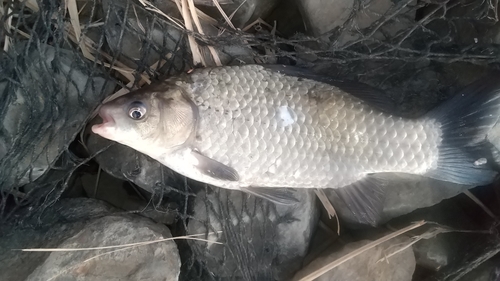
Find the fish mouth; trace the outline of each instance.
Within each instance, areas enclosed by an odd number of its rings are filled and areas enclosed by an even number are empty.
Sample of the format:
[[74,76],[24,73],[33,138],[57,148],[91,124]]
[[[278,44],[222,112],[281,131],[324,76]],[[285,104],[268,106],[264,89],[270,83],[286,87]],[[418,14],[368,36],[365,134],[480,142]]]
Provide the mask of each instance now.
[[107,127],[108,128],[112,128],[115,123],[115,121],[109,113],[107,112],[105,107],[103,106],[99,111],[99,115],[102,120],[102,123],[93,125],[92,127],[92,131],[97,134],[103,134]]

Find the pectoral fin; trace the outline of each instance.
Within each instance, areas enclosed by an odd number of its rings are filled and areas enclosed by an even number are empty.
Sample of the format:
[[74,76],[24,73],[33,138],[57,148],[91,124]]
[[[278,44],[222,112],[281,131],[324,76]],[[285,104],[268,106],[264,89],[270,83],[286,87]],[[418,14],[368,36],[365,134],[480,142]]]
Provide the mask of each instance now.
[[197,164],[194,165],[201,173],[216,179],[222,180],[233,181],[239,181],[239,176],[238,172],[234,169],[217,161],[206,156],[196,151],[191,151],[192,155],[196,158]]
[[253,195],[270,201],[276,204],[285,205],[292,205],[296,204],[300,202],[295,196],[295,190],[282,188],[267,188],[249,187],[244,188],[239,188],[244,192],[246,192]]
[[344,203],[351,213],[356,221],[362,224],[368,224],[375,227],[379,221],[380,221],[384,206],[385,196],[385,182],[382,178],[375,175],[368,175],[367,177],[350,185],[343,187],[334,189],[330,189],[330,194],[334,195],[334,203],[340,199]]

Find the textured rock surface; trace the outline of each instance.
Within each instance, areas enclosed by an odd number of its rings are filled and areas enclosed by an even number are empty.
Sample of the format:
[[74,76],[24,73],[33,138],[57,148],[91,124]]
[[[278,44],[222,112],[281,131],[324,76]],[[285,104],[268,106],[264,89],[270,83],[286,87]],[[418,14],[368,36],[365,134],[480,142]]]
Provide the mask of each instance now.
[[227,242],[227,246],[210,243],[199,243],[193,244],[196,254],[209,270],[219,277],[237,277],[253,278],[257,280],[269,280],[266,278],[275,278],[271,280],[288,280],[294,272],[300,268],[302,260],[308,251],[309,243],[319,216],[317,201],[313,192],[299,191],[297,197],[301,202],[296,206],[273,205],[253,197],[246,199],[248,195],[241,192],[218,189],[207,195],[203,193],[198,194],[195,203],[193,217],[188,226],[188,234],[197,234],[223,230],[221,234],[208,236],[212,241]]
[[[180,270],[180,261],[175,242],[169,241],[124,249],[122,248],[85,251],[33,252],[16,252],[5,250],[0,253],[0,280],[48,280],[52,278],[56,280],[177,280]],[[66,199],[47,209],[40,219],[40,224],[8,229],[4,227],[0,241],[0,248],[5,249],[48,248],[79,248],[120,245],[130,243],[149,241],[171,237],[169,229],[148,219],[135,215],[123,215],[113,214],[116,210],[98,201],[90,199]]]
[[[140,6],[129,0],[121,0],[117,1],[103,0],[102,5],[103,13],[106,17],[104,28],[107,43],[115,55],[121,55],[121,61],[134,68],[138,66],[150,66],[157,62],[160,58],[165,59],[172,57],[182,36],[182,32],[171,23],[167,23],[165,19],[157,20]],[[174,2],[168,0],[164,1],[151,1],[151,3],[161,11],[172,17],[180,19],[180,14]],[[174,64],[182,69],[182,57],[175,57]]]
[[498,255],[488,260],[458,280],[459,281],[496,281],[500,280],[500,257]]
[[[223,10],[228,16],[234,14],[231,19],[232,24],[237,28],[242,29],[259,18],[264,19],[270,14],[277,5],[280,0],[235,0],[229,1],[223,0],[225,1],[219,1]],[[205,7],[201,6],[199,8],[214,18],[218,19],[221,22],[225,22],[225,20],[218,9],[213,5],[213,1],[198,0],[199,3],[203,2]]]
[[[186,66],[183,62],[183,57],[188,57],[185,37],[180,29],[164,17],[157,15],[160,19],[156,19],[141,7],[128,0],[111,1],[103,0],[103,12],[107,17],[104,27],[107,43],[116,55],[121,55],[122,62],[133,68],[151,66],[160,60],[167,61],[178,71],[187,70]],[[236,62],[235,58],[248,62],[252,62],[253,56],[251,49],[243,45],[235,46],[223,44],[215,47],[223,65]],[[167,0],[163,1],[149,1],[163,13],[182,22],[182,18],[177,6],[173,1]],[[243,17],[247,20],[252,16],[256,7],[266,8],[257,5],[251,1],[247,1],[236,14],[236,19]],[[209,36],[217,36],[219,31],[208,22],[201,20],[201,25],[205,34]],[[210,51],[206,46],[202,46],[201,52],[208,66],[216,64],[211,59]],[[242,13],[247,13],[248,17],[244,15],[237,16]],[[219,11],[214,7],[216,13],[220,16]],[[230,4],[231,7],[240,4]]]
[[[366,1],[346,0],[336,0],[332,1],[326,0],[316,1],[298,0],[297,3],[305,22],[310,35],[321,37],[332,31],[339,31],[339,34],[331,37],[332,42],[338,47],[344,46],[349,42],[362,39],[361,35],[363,30],[370,27],[385,16],[389,16],[397,10],[399,10],[398,16],[393,17],[392,21],[388,21],[374,30],[369,40],[377,39],[382,40],[395,36],[399,31],[404,30],[414,24],[415,12],[412,8],[412,1],[402,1],[395,3],[389,0],[370,0]],[[361,4],[363,8],[358,8]]]
[[[446,200],[433,206],[416,210],[409,214],[396,218],[389,222],[392,225],[407,225],[411,222],[423,220],[431,223],[436,223],[450,228],[451,229],[461,230],[480,229],[485,228],[479,218],[484,215],[484,211],[465,195],[461,195],[449,200]],[[419,241],[413,245],[417,264],[433,272],[438,272],[442,269],[448,266],[453,266],[456,261],[467,254],[467,247],[475,245],[468,244],[476,239],[486,239],[489,235],[481,234],[476,235],[458,232],[447,232],[432,237],[428,237]]]
[[[28,44],[17,44],[10,55],[19,57],[19,66],[6,65],[0,76],[3,103],[0,112],[1,119],[0,128],[2,135],[0,139],[0,155],[5,156],[0,158],[0,189],[18,186],[34,181],[46,172],[56,159],[69,145],[74,139],[90,114],[103,98],[111,93],[115,85],[96,71],[88,69],[88,65],[76,57],[72,52],[44,44],[28,47]],[[13,166],[9,163],[18,163]]]
[[311,31],[312,35],[318,36],[344,24],[348,19],[352,11],[355,2],[351,0],[334,0],[336,1],[326,0],[313,1],[303,0],[298,0],[298,6],[308,27]]
[[[387,258],[387,256],[393,254],[411,241],[409,239],[397,238],[388,241],[364,252],[332,269],[314,281],[328,281],[332,280],[345,281],[411,281],[415,267],[415,258],[411,246],[405,249],[392,256]],[[327,250],[320,256],[304,267],[300,272],[295,275],[293,280],[298,280],[333,261],[344,256],[373,241],[363,240],[347,244],[340,250],[334,246]]]

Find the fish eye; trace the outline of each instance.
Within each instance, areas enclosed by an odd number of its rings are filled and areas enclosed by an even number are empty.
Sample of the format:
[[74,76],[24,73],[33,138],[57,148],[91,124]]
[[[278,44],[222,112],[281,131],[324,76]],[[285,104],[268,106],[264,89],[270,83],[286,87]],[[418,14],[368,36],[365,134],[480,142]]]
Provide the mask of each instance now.
[[135,120],[139,120],[143,118],[146,114],[146,109],[145,105],[141,102],[134,102],[130,104],[128,115],[129,113],[129,117]]

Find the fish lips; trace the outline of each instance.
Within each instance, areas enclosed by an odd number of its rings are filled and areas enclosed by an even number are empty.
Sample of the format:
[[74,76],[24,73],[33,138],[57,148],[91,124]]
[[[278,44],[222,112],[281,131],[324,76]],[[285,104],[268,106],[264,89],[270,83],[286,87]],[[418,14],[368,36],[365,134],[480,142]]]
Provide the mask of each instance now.
[[114,128],[116,123],[112,116],[108,113],[108,109],[104,104],[99,111],[99,115],[101,118],[103,122],[100,124],[96,124],[91,127],[93,133],[100,135],[103,137],[107,138],[111,138],[111,132]]

